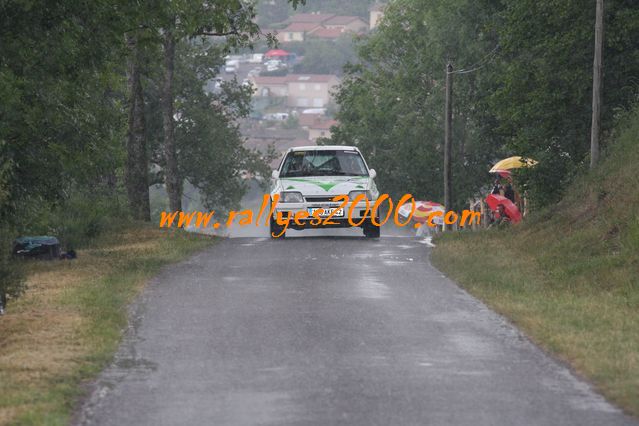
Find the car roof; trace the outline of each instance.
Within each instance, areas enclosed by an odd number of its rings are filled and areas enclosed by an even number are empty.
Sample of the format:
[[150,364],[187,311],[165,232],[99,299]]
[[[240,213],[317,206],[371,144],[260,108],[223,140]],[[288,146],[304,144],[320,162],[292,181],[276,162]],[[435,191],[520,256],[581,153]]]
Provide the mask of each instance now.
[[358,148],[353,146],[333,145],[322,145],[320,146],[314,145],[312,146],[302,146],[290,148],[289,151],[300,151],[323,150],[350,150],[359,152]]

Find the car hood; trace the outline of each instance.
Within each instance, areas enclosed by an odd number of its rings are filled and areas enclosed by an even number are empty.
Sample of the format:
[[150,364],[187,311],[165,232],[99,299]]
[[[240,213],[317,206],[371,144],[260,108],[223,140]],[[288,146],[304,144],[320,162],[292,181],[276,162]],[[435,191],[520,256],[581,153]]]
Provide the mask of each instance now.
[[286,191],[298,191],[305,195],[314,196],[347,194],[351,191],[356,190],[374,190],[374,184],[369,176],[321,176],[319,177],[279,178],[273,192]]

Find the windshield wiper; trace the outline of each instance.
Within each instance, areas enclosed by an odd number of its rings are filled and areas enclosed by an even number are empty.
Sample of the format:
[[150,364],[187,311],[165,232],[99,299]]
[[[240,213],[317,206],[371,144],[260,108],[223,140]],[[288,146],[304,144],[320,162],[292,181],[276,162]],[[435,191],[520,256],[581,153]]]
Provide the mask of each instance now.
[[348,174],[342,171],[330,170],[318,170],[318,173],[322,173],[324,175],[333,176],[338,175],[340,176]]
[[280,175],[281,178],[294,177],[298,177],[305,176],[304,172],[298,171],[290,171],[285,174]]

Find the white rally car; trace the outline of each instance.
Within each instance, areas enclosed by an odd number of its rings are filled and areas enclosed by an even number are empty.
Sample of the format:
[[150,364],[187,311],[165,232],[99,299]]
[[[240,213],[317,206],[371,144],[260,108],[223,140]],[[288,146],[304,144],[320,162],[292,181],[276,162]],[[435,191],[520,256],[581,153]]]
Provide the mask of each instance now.
[[[371,238],[379,238],[381,229],[372,223],[373,206],[379,195],[374,179],[376,175],[375,170],[369,169],[358,148],[349,146],[307,146],[288,149],[277,170],[272,172],[273,184],[271,195],[271,200],[276,202],[270,221],[271,236],[284,236],[287,228],[299,230],[320,227],[347,227],[358,226],[362,228],[365,236]],[[348,195],[349,201],[346,205],[341,201],[334,201],[335,196]],[[357,204],[353,205],[357,195],[364,195],[369,201],[369,211],[365,200],[362,196]],[[285,226],[277,223],[278,213],[280,218],[290,218]],[[293,219],[298,214],[298,223]]]

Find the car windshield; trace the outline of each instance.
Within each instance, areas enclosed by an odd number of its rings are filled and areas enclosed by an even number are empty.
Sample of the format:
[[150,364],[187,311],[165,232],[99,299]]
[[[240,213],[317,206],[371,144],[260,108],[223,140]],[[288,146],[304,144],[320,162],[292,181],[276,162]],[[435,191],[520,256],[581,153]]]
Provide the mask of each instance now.
[[281,168],[280,177],[322,176],[369,176],[364,162],[359,152],[351,150],[310,150],[308,151],[293,151],[288,153]]

